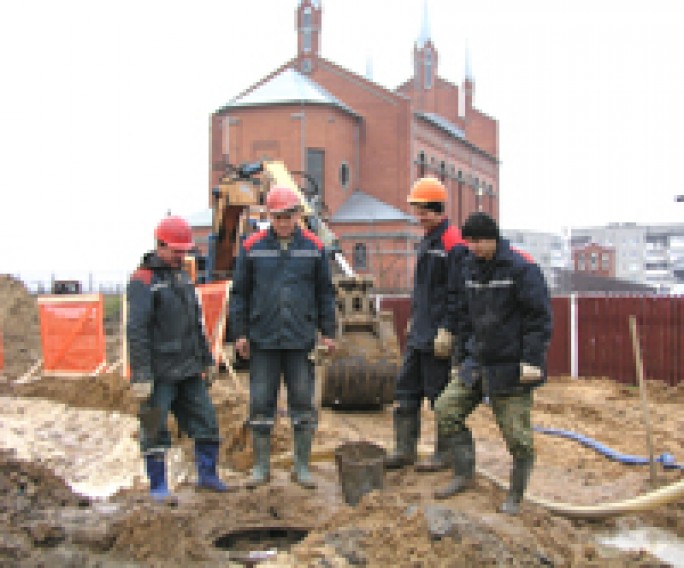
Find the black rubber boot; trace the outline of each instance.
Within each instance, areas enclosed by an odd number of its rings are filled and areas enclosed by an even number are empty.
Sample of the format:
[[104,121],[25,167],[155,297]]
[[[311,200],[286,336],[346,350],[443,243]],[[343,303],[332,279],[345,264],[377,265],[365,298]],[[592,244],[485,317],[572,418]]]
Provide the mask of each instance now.
[[451,463],[451,449],[437,418],[435,416],[435,438],[433,454],[429,456],[426,460],[421,461],[416,464],[415,470],[419,472],[435,472],[445,470],[449,468]]
[[253,448],[254,462],[250,478],[247,482],[247,487],[251,489],[270,482],[270,462],[271,432],[259,432],[252,430],[252,444]]
[[394,414],[395,450],[385,460],[385,469],[400,469],[406,466],[415,464],[417,457],[417,449],[418,437],[420,429],[420,422],[419,409],[407,411],[395,409]]
[[522,500],[530,478],[534,463],[534,457],[533,457],[518,458],[514,459],[510,475],[510,482],[508,494],[506,500],[501,507],[501,512],[511,515],[518,515],[520,504]]
[[467,429],[453,436],[451,439],[452,462],[454,471],[454,476],[448,485],[435,491],[433,496],[438,499],[445,499],[463,491],[472,486],[474,480],[475,470],[475,447],[471,432]]

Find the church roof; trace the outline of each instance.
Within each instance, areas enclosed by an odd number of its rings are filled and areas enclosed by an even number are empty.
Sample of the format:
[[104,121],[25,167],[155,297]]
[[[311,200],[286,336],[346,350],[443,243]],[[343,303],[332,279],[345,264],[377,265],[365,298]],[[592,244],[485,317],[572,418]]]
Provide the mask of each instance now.
[[330,219],[331,223],[363,223],[400,221],[415,222],[413,217],[394,207],[362,191],[357,189],[349,197],[338,209]]
[[460,139],[465,139],[465,133],[462,129],[455,125],[445,118],[437,114],[433,113],[415,112],[416,116],[425,120],[445,131],[449,134]]
[[347,105],[334,96],[322,86],[292,68],[288,67],[253,89],[231,100],[224,108],[230,108],[256,106],[263,106],[283,104],[318,104],[335,106],[357,117],[361,116]]

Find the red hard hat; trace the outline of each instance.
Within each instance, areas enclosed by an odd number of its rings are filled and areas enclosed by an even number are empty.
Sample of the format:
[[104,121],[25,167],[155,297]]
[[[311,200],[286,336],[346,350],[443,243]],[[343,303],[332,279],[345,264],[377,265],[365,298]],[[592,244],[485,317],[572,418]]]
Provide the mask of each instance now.
[[183,218],[176,216],[168,216],[160,221],[156,228],[154,233],[156,240],[160,241],[166,244],[169,248],[182,251],[188,251],[193,248],[192,232],[190,226]]
[[274,186],[269,192],[266,197],[266,206],[269,212],[274,213],[292,211],[300,207],[300,198],[294,190],[288,187],[282,186]]

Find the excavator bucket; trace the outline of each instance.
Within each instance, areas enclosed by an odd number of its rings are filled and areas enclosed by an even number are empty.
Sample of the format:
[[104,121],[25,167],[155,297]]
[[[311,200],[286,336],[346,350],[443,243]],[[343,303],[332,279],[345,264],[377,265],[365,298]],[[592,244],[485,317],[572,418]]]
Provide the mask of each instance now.
[[378,312],[372,295],[373,277],[347,276],[334,276],[337,302],[338,346],[333,355],[329,357],[323,371],[321,402],[324,407],[344,409],[358,409],[377,408],[393,402],[395,382],[400,363],[399,344],[393,324],[392,312]]

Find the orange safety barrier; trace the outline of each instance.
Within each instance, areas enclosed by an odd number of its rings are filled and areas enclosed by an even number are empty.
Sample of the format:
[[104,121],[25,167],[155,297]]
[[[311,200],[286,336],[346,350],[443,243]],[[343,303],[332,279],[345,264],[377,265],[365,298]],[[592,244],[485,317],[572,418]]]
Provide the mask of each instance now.
[[43,359],[43,374],[57,376],[96,375],[106,367],[106,348],[103,322],[104,310],[103,298],[101,294],[45,296],[38,298]]
[[223,351],[222,351],[225,329],[227,307],[230,281],[220,281],[206,284],[201,284],[196,287],[198,296],[202,309],[204,327],[207,338],[215,363],[218,364],[223,358]]

